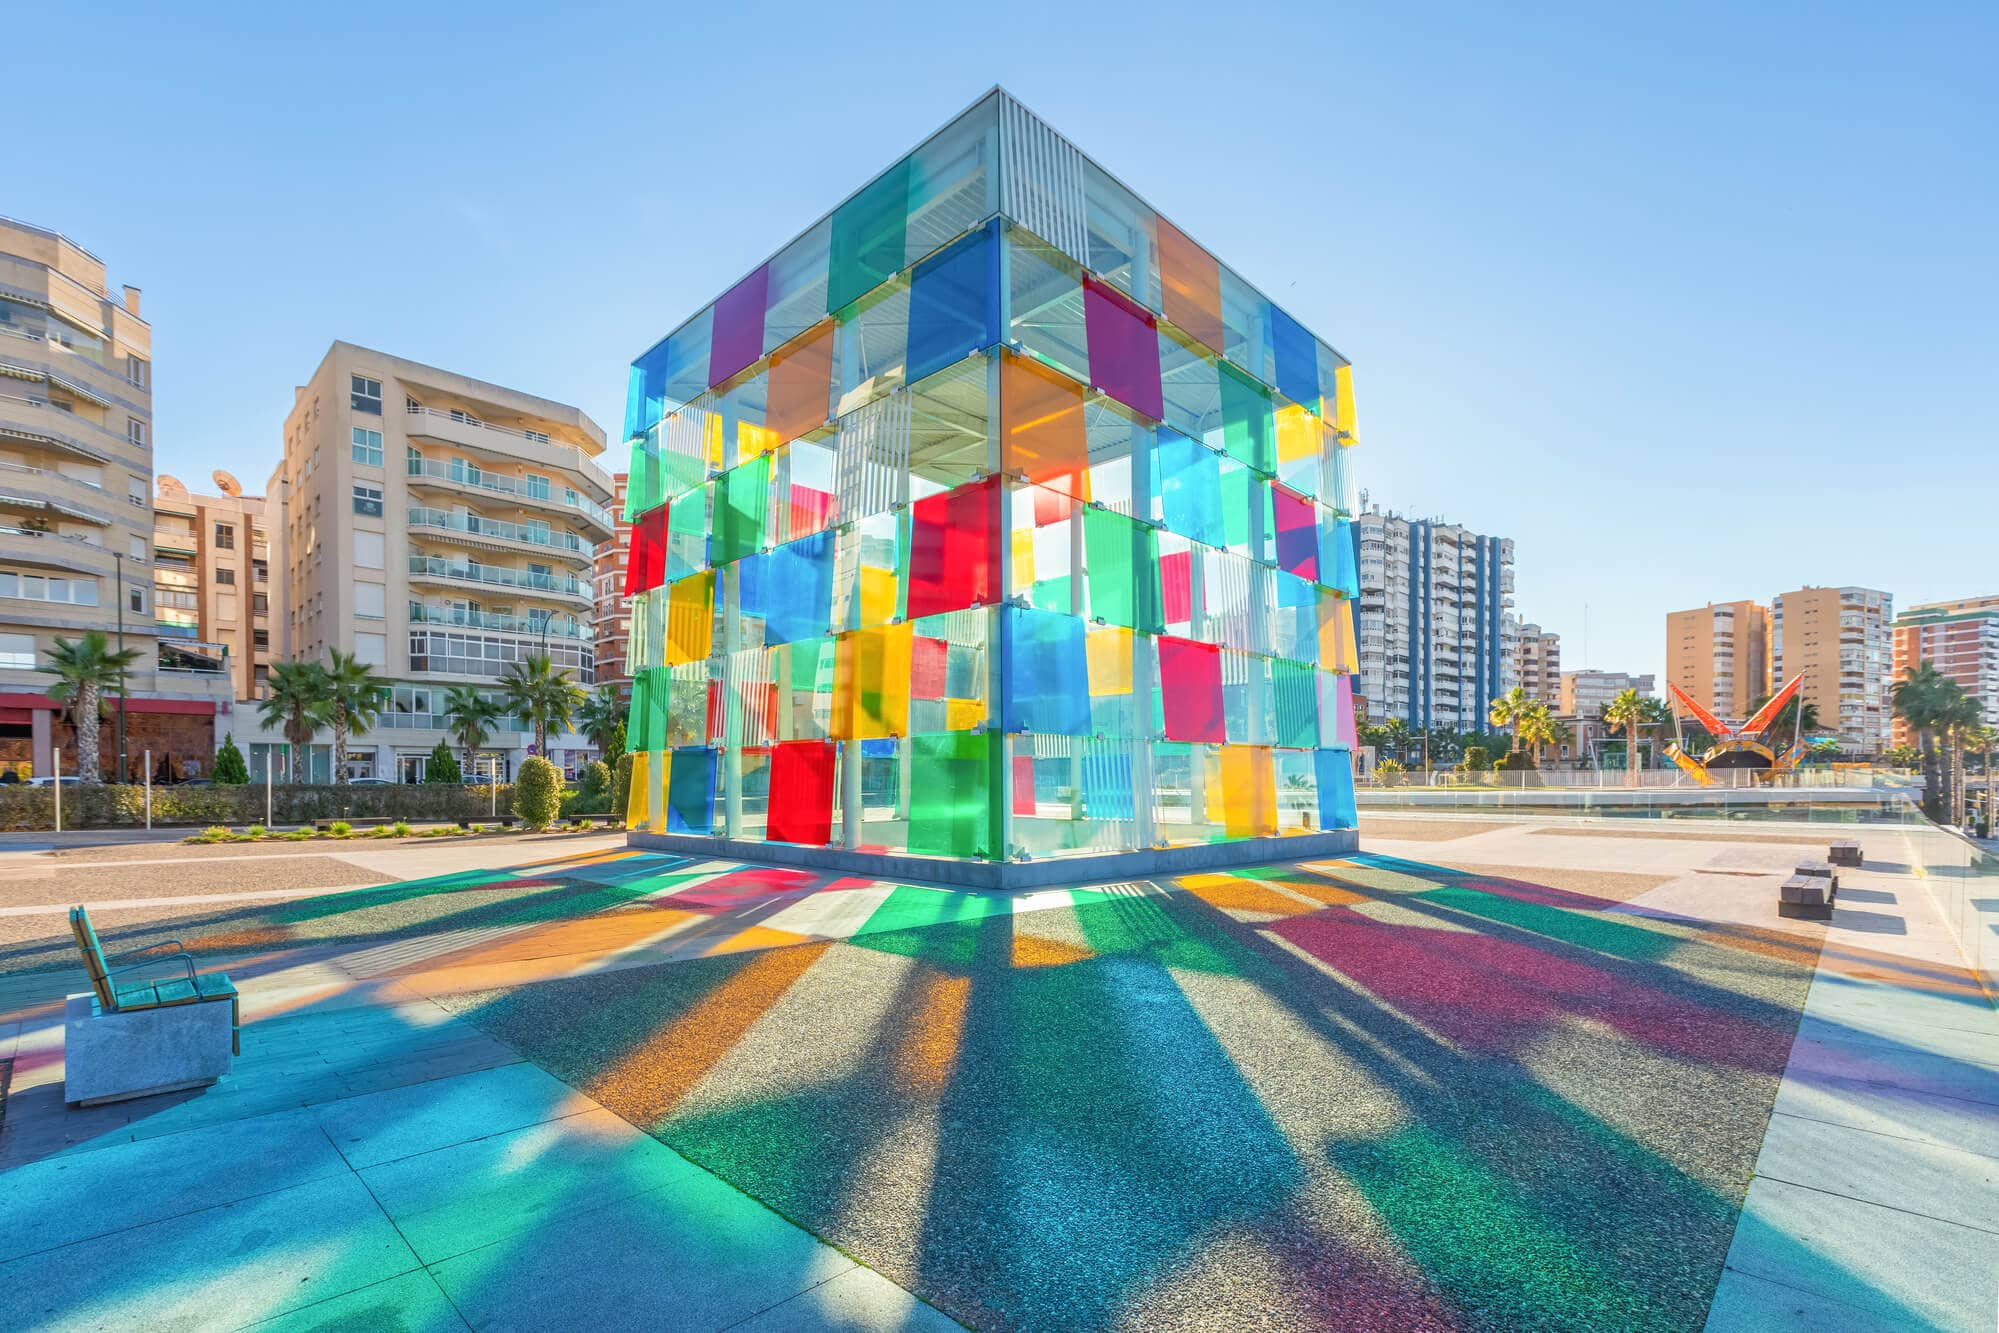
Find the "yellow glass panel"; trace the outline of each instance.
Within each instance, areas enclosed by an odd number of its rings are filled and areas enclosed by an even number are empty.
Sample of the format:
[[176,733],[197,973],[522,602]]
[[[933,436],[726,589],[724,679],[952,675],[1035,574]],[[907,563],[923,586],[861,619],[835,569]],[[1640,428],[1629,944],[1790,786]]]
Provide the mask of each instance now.
[[858,571],[861,626],[883,626],[895,616],[897,596],[896,573],[891,569],[863,566]]
[[1129,694],[1133,688],[1133,630],[1122,626],[1092,626],[1087,632],[1086,647],[1089,691],[1092,696],[1111,696]]
[[720,470],[723,466],[724,449],[722,416],[718,413],[710,412],[705,417],[703,432],[703,445],[708,468],[712,470]]
[[1352,674],[1358,670],[1357,650],[1351,602],[1321,588],[1319,598],[1319,639],[1320,665],[1323,669],[1341,674]]
[[1034,552],[1035,530],[1031,528],[1017,528],[1011,534],[1011,549],[1013,561],[1012,586],[1017,589],[1029,588],[1035,581],[1035,569]]
[[783,442],[778,432],[746,422],[740,422],[737,429],[737,463],[749,462],[762,455],[774,452]]
[[1334,377],[1336,398],[1335,423],[1338,429],[1350,439],[1355,435],[1355,421],[1356,417],[1352,389],[1351,367],[1347,365],[1335,366]]
[[676,665],[706,659],[710,654],[713,631],[712,605],[713,601],[714,573],[710,571],[679,580],[670,585],[667,633],[665,645],[665,665]]
[[1293,404],[1283,407],[1275,412],[1277,458],[1280,463],[1308,457],[1316,457],[1319,451],[1320,420],[1303,406]]
[[1224,831],[1228,838],[1274,836],[1278,829],[1273,755],[1269,747],[1226,745],[1221,748],[1220,765],[1225,804]]
[[626,829],[643,828],[646,819],[649,772],[649,754],[644,751],[633,752],[626,814]]
[[986,721],[986,707],[981,699],[952,699],[946,700],[946,731],[971,731]]
[[831,735],[837,739],[875,739],[908,734],[913,626],[906,623],[860,629],[838,636]]

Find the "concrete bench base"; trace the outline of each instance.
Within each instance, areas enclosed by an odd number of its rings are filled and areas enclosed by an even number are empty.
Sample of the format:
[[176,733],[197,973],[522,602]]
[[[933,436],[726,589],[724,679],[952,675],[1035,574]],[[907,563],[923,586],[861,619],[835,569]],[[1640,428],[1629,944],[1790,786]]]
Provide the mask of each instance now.
[[231,1006],[228,1002],[212,1001],[125,1012],[102,1013],[92,993],[69,995],[65,1008],[64,1099],[73,1104],[90,1105],[209,1085],[228,1072],[232,1063]]

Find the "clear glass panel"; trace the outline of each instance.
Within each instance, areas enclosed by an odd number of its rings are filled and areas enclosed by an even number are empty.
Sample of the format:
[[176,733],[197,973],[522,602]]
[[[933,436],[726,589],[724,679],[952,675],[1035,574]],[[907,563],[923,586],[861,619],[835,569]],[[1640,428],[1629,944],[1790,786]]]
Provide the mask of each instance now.
[[1084,165],[1090,268],[1141,305],[1155,311],[1160,308],[1155,214],[1149,207],[1087,160]]
[[1089,363],[1082,276],[1076,264],[1055,248],[1017,226],[1007,229],[1008,261],[1008,336],[1020,349],[1084,382],[1089,378]]

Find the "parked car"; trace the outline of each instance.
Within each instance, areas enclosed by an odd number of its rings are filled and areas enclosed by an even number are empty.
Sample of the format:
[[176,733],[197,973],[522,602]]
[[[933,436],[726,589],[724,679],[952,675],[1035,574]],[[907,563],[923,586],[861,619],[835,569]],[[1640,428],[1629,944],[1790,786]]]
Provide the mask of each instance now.
[[[33,787],[48,787],[57,782],[55,778],[48,776],[39,776],[28,779],[25,785]],[[81,780],[77,775],[65,775],[60,778],[60,784],[64,787],[72,787],[80,784]]]
[[348,779],[347,785],[352,786],[395,785],[388,779],[380,777],[357,777]]

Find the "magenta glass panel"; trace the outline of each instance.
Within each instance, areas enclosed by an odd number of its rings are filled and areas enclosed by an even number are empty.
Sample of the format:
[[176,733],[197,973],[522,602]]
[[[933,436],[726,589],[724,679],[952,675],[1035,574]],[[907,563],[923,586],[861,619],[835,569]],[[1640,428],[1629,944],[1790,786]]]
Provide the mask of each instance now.
[[729,290],[715,304],[709,375],[710,388],[722,383],[759,359],[762,353],[768,280],[768,265],[760,267]]
[[1156,640],[1161,680],[1165,739],[1174,742],[1223,742],[1227,740],[1219,645],[1163,635]]
[[1154,317],[1121,293],[1091,277],[1085,281],[1085,315],[1089,368],[1093,386],[1155,421],[1163,419],[1163,398],[1158,340]]
[[1314,580],[1319,579],[1318,538],[1315,507],[1311,501],[1280,484],[1274,484],[1270,489],[1273,505],[1276,555],[1279,568],[1300,578]]

